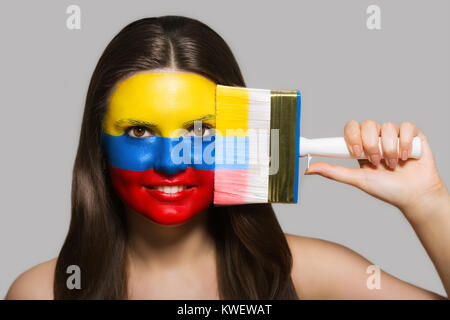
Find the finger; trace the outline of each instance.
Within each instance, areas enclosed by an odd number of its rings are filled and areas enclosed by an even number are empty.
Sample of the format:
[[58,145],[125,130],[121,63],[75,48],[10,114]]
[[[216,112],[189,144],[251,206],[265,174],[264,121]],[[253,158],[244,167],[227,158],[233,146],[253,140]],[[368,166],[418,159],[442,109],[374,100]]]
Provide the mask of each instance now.
[[398,153],[398,141],[399,129],[397,125],[391,122],[384,122],[381,127],[381,144],[383,152],[383,157],[385,162],[390,169],[395,169],[396,165],[397,166],[399,154]]
[[359,122],[355,120],[351,120],[346,123],[346,124],[344,128],[344,137],[348,147],[353,157],[358,157],[361,155],[362,149],[361,131]]
[[371,164],[369,160],[367,159],[359,159],[356,161],[358,161],[360,168],[365,168],[369,166],[371,166]]
[[363,170],[354,168],[348,168],[335,165],[325,162],[316,162],[310,166],[306,173],[307,174],[318,174],[327,178],[340,182],[355,186],[355,187],[362,188],[363,182],[362,184],[363,179],[362,178]]
[[361,125],[361,132],[363,148],[366,155],[369,160],[372,164],[376,166],[380,163],[381,157],[379,147],[380,125],[376,122],[372,120],[364,120]]
[[413,138],[419,134],[419,130],[417,126],[410,122],[402,122],[400,126],[400,145],[399,149],[402,161],[406,161],[408,159],[411,153],[412,147],[412,142]]

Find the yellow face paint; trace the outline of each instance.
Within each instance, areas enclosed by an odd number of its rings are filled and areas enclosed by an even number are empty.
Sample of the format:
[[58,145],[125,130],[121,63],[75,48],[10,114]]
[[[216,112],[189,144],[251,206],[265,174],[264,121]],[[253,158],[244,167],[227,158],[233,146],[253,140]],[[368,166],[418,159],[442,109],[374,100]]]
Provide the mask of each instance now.
[[137,126],[137,122],[147,123],[158,130],[157,134],[166,137],[176,137],[178,129],[186,129],[193,125],[193,121],[200,120],[205,123],[215,127],[215,99],[216,83],[202,76],[192,73],[161,72],[143,73],[136,74],[118,83],[110,98],[107,112],[104,121],[104,132],[111,135],[118,136],[124,134],[129,127]]

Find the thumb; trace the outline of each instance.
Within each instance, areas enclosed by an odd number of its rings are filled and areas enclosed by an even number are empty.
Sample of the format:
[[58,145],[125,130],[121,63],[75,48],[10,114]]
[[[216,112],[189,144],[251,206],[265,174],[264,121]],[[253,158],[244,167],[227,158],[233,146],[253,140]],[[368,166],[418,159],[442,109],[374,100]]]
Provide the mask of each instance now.
[[419,129],[419,131],[417,135],[420,139],[421,141],[422,153],[420,159],[424,159],[424,161],[429,161],[434,162],[434,159],[432,151],[427,138]]
[[333,180],[351,185],[360,188],[362,179],[362,170],[354,168],[348,168],[331,164],[326,162],[317,162],[309,166],[309,169],[305,173],[306,175],[313,174],[318,174],[325,177]]

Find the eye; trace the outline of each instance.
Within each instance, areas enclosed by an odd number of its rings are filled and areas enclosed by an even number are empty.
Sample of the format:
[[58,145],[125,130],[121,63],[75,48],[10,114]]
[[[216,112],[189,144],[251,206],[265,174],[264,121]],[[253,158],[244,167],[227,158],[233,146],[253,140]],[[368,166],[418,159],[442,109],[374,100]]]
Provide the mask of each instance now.
[[126,134],[134,138],[143,138],[151,136],[152,134],[149,129],[141,126],[133,126],[135,127],[130,127],[127,129]]
[[188,136],[209,136],[214,134],[214,129],[211,125],[207,124],[202,124],[202,126],[200,127],[195,127],[193,126],[188,129],[189,133],[188,132]]

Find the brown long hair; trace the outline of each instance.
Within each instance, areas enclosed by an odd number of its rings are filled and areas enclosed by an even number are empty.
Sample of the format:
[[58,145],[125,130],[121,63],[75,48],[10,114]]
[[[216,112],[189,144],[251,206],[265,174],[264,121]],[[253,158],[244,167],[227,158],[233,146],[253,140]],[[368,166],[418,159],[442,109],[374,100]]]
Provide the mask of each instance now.
[[[234,86],[246,86],[239,67],[229,47],[221,37],[205,24],[193,19],[177,16],[164,16],[138,20],[126,26],[111,41],[102,54],[91,78],[86,100],[78,149],[73,170],[72,191],[72,213],[69,231],[58,257],[55,273],[54,288],[54,299],[127,299],[127,271],[126,261],[127,245],[126,222],[123,203],[119,200],[111,186],[106,161],[101,144],[101,125],[107,106],[107,99],[111,89],[119,80],[134,72],[170,67],[202,75],[219,84]],[[221,299],[298,299],[291,279],[292,257],[287,242],[270,204],[257,204],[219,207],[211,206],[208,210],[208,226],[215,239],[219,291]],[[81,270],[81,290],[68,290],[66,283],[68,275],[66,271],[69,265],[78,265]]]

